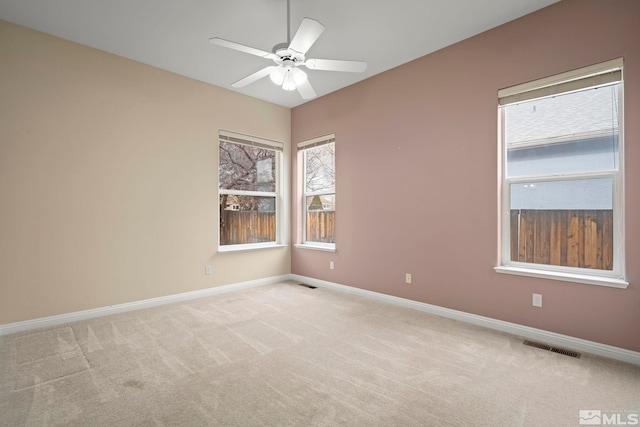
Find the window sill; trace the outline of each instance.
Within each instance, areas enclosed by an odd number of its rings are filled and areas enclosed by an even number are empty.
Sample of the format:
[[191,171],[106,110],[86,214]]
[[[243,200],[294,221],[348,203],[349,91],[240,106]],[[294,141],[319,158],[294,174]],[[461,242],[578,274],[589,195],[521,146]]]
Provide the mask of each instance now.
[[336,252],[335,244],[331,246],[327,245],[315,245],[307,243],[305,244],[295,244],[294,246],[297,248],[302,249],[306,249],[322,251],[331,252]]
[[217,249],[219,253],[227,253],[242,252],[258,250],[267,249],[280,248],[284,248],[288,246],[284,244],[267,243],[269,244],[241,244],[235,245],[221,246]]
[[508,274],[547,279],[573,282],[624,289],[628,287],[629,283],[624,280],[616,278],[560,272],[509,266],[497,266],[493,269],[499,273]]

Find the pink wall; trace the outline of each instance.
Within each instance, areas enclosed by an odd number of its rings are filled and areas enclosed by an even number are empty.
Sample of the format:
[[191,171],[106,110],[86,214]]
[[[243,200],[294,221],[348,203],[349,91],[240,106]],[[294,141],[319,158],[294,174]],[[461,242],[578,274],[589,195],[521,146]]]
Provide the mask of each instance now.
[[[419,301],[625,348],[640,352],[640,119],[640,0],[566,0],[505,25],[296,108],[292,112],[292,143],[329,133],[336,133],[337,197],[336,254],[295,248],[292,255],[292,273]],[[625,58],[626,251],[628,288],[624,290],[590,285],[498,274],[493,269],[498,260],[497,215],[497,90],[506,87],[618,57]],[[544,308],[531,307],[531,294],[543,293]],[[413,285],[404,284],[404,272],[413,273]],[[335,270],[329,270],[329,260],[335,261]],[[295,204],[292,217],[298,217]]]

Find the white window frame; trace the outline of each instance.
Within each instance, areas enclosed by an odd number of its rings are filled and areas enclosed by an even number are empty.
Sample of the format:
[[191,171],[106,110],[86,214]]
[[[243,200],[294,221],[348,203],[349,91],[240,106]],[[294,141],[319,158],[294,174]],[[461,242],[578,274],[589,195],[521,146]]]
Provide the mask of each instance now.
[[[510,274],[566,281],[619,288],[625,288],[629,285],[625,279],[624,256],[624,171],[623,80],[622,76],[623,58],[613,60],[504,89],[498,92],[499,104],[498,113],[500,177],[499,186],[500,196],[499,240],[500,244],[499,257],[499,265],[494,268],[496,272]],[[541,98],[614,83],[620,82],[619,99],[619,118],[618,145],[619,149],[618,168],[613,170],[579,173],[567,173],[538,176],[520,176],[508,179],[505,172],[507,165],[507,146],[504,133],[504,111],[503,106],[523,101]],[[611,178],[613,182],[613,271],[520,262],[510,259],[510,185],[518,183],[547,182],[558,180],[593,178]]]
[[[335,148],[335,135],[331,134],[308,140],[297,143],[298,155],[298,165],[301,172],[300,176],[301,194],[300,204],[301,212],[301,223],[302,227],[301,234],[301,243],[295,247],[336,252],[336,243],[330,243],[307,241],[306,233],[307,227],[306,221],[307,219],[307,206],[306,201],[308,197],[328,195],[333,195],[335,200],[336,193],[334,180],[334,187],[312,192],[306,192],[306,178],[307,168],[305,151],[319,146],[332,144]],[[335,169],[335,154],[334,156],[334,171]]]
[[[271,192],[261,191],[248,191],[244,190],[222,189],[218,184],[218,206],[221,195],[225,195],[253,196],[258,197],[262,196],[275,198],[275,241],[268,242],[244,244],[222,245],[220,241],[220,212],[218,207],[218,252],[232,252],[271,248],[283,247],[287,246],[283,243],[284,228],[283,219],[283,177],[284,172],[282,167],[283,163],[283,158],[284,144],[280,142],[258,137],[240,134],[220,129],[218,141],[218,157],[220,150],[220,142],[225,142],[246,145],[275,151],[276,172],[275,175],[275,191]],[[218,173],[220,169],[220,158],[218,158]]]

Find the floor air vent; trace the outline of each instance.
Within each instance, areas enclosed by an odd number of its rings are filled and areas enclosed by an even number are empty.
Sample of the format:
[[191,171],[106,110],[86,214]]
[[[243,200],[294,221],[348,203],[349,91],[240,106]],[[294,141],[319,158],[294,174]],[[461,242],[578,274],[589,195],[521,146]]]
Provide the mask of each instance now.
[[308,287],[306,288],[315,289],[318,287],[312,285],[304,284],[300,283],[299,286]]
[[545,350],[575,358],[580,358],[581,354],[575,351],[551,346],[546,344],[527,340],[525,340],[523,344]]

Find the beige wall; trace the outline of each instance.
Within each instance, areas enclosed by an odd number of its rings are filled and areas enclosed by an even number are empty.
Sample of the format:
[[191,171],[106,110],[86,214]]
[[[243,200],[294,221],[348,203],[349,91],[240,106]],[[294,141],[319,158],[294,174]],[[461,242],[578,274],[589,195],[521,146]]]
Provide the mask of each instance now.
[[[290,249],[280,249],[217,255],[217,131],[223,129],[284,141],[288,151],[290,136],[290,110],[95,50],[0,21],[0,324],[94,308],[290,273]],[[213,275],[204,276],[205,264],[212,264]]]

